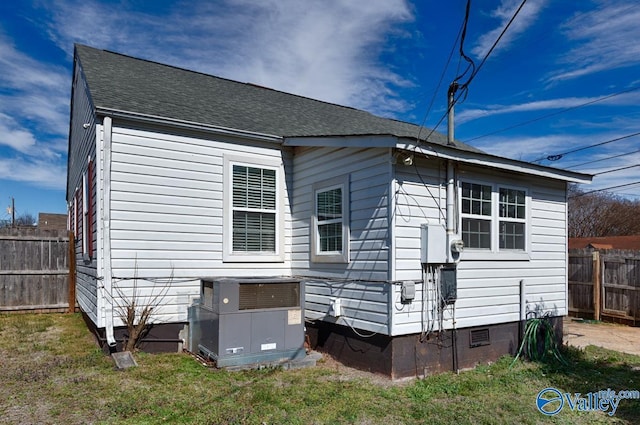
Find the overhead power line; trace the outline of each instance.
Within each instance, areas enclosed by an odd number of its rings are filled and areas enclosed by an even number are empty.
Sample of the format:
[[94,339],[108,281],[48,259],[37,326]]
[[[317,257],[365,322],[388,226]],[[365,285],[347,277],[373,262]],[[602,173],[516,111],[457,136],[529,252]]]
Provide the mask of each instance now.
[[640,149],[633,151],[607,157],[595,160],[589,161],[575,165],[568,167],[571,168],[577,168],[582,166],[604,161],[621,157],[634,154],[635,153],[639,153]]
[[[431,130],[429,134],[427,135],[426,140],[433,134],[448,115],[452,107],[456,104],[462,95],[466,96],[468,89],[468,87],[496,47],[501,39],[513,22],[520,11],[527,1],[528,0],[523,0],[518,8],[498,37],[482,59],[480,65],[474,68],[468,80],[460,86],[460,94],[455,98],[454,102],[449,105],[446,111]],[[465,13],[465,19],[464,24],[465,28],[468,20],[468,14],[470,6],[470,0],[467,2],[467,9]],[[467,58],[462,51],[462,45],[463,39],[461,39],[461,46],[460,50],[463,57]],[[453,83],[456,83],[455,79]]]
[[468,81],[463,84],[463,87],[465,90],[478,73],[485,63],[502,38],[517,16],[525,4],[526,4],[527,0],[523,0],[509,21],[495,41],[484,57],[481,61],[479,65],[475,68],[470,77]]
[[434,104],[443,80],[447,70],[449,67],[454,51],[462,32],[466,22],[463,22],[458,33],[450,51],[447,61],[440,76],[439,80],[429,104],[421,124],[419,130],[417,138],[417,142],[419,142],[422,130]]
[[640,184],[640,181],[636,181],[638,182],[635,182],[619,185],[609,187],[590,191],[570,196],[568,197],[570,198],[574,198],[579,197],[598,192],[604,191],[608,191],[612,189],[617,189],[619,188],[632,186]]
[[586,146],[581,147],[565,152],[558,154],[544,156],[539,158],[530,162],[538,162],[546,159],[550,161],[556,161],[560,159],[569,154],[600,146],[633,137],[640,135],[640,132],[630,134],[598,143]]
[[595,176],[615,172],[632,168],[640,166],[640,164],[634,164],[636,165],[632,165],[614,169],[609,170],[593,174]]
[[506,131],[523,126],[557,115],[583,107],[591,105],[617,96],[635,91],[640,89],[640,85],[629,89],[625,90],[608,95],[586,102],[546,114],[537,117],[526,121],[497,130],[466,140],[466,143]]

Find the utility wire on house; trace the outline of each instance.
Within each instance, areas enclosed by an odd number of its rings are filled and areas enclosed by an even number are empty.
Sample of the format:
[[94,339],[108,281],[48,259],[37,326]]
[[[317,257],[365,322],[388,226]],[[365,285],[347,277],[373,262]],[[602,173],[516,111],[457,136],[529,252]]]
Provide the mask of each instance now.
[[532,161],[533,163],[538,162],[543,160],[556,161],[560,159],[569,154],[600,146],[640,135],[640,132],[634,133],[612,139],[601,142],[594,144],[581,147],[565,152],[558,154],[544,156],[539,158]]
[[612,98],[620,95],[629,93],[640,89],[640,85],[629,89],[625,90],[608,95],[586,102],[546,114],[500,129],[466,140],[466,144],[476,140],[493,135],[520,127],[554,116],[587,106]]
[[419,128],[418,134],[416,138],[418,144],[420,140],[420,135],[437,97],[439,93],[440,88],[444,79],[446,72],[449,67],[456,46],[463,30],[465,26],[465,22],[463,22],[458,33],[450,51],[447,61],[440,76],[440,78],[434,92]]
[[525,4],[526,4],[527,0],[523,0],[509,21],[495,41],[491,47],[485,55],[478,66],[474,69],[470,77],[463,85],[465,90],[467,89],[469,85],[482,68],[491,54],[498,44],[506,32],[522,9]]
[[[463,77],[467,71],[464,72],[456,78],[452,84],[458,84],[460,86],[457,90],[458,94],[454,101],[449,104],[447,109],[437,123],[430,132],[426,138],[427,141],[448,115],[451,109],[460,99],[462,97],[466,98],[469,86],[496,47],[527,1],[528,0],[523,0],[519,7],[504,28],[491,47],[487,52],[477,67],[474,64],[470,77],[464,83],[460,84],[457,83],[457,80]],[[468,11],[470,8],[470,0],[467,2],[467,9],[465,13],[465,18],[464,25],[466,29],[468,18]],[[463,47],[464,37],[461,37],[461,54],[463,54]],[[468,58],[466,54],[462,57]]]

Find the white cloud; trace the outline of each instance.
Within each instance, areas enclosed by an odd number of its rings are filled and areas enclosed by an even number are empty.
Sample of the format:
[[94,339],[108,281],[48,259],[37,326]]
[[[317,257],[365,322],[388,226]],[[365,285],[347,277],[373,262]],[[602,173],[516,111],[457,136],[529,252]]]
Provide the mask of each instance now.
[[497,115],[520,112],[543,111],[588,106],[592,104],[603,105],[636,105],[640,99],[640,92],[633,91],[616,95],[602,100],[599,100],[609,95],[593,97],[570,97],[535,101],[518,104],[504,105],[488,105],[483,108],[477,108],[463,109],[464,105],[460,107],[461,111],[456,114],[456,122],[460,124],[481,118],[485,118]]
[[51,162],[42,160],[31,160],[23,158],[0,158],[0,179],[32,183],[40,187],[55,189],[60,189],[66,187],[66,164],[52,164]]
[[[522,2],[521,0],[502,0],[499,6],[494,10],[489,13],[491,17],[497,19],[497,25],[490,30],[479,36],[471,51],[474,56],[478,58],[484,57],[513,16]],[[545,5],[546,0],[529,0],[522,8],[492,53],[492,56],[497,55],[499,51],[508,49],[512,43],[536,21]]]
[[636,42],[640,37],[640,8],[636,2],[622,1],[603,1],[597,9],[575,15],[564,24],[563,31],[567,39],[574,47],[567,52],[561,59],[561,63],[566,66],[562,70],[550,76],[548,81],[558,81],[571,79],[601,71],[636,65],[640,64],[640,44]]
[[113,8],[95,1],[59,0],[49,7],[52,19],[48,26],[52,39],[62,48],[69,52],[74,41],[241,81],[249,82],[309,97],[384,113],[408,107],[395,94],[395,89],[412,84],[378,61],[379,54],[397,35],[395,26],[413,20],[413,15],[406,0],[375,0],[362,3],[349,0],[334,0],[319,2],[304,2],[297,0],[228,0],[220,2],[185,2],[170,10],[168,15],[160,16],[128,10],[126,5]]
[[24,153],[31,151],[36,146],[36,140],[34,135],[30,132],[20,127],[13,118],[0,112],[0,145],[8,146],[17,151]]
[[[0,34],[0,85],[3,89],[0,99],[0,144],[8,146],[20,152],[41,155],[51,150],[48,146],[51,134],[56,139],[66,136],[68,128],[69,91],[70,85],[69,71],[59,67],[40,62],[17,50],[10,40]],[[46,136],[47,140],[39,140],[37,135]]]
[[558,146],[566,147],[584,143],[584,138],[574,135],[548,135],[544,136],[530,137],[515,136],[509,137],[505,136],[495,137],[488,137],[474,143],[474,146],[488,153],[499,156],[525,161],[532,161],[551,153],[557,153]]

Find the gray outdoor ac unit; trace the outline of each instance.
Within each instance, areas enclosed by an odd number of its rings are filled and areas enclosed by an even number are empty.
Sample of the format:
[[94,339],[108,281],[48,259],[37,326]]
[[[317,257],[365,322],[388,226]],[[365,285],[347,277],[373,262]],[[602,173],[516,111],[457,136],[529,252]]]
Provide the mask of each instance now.
[[200,303],[189,308],[190,326],[189,348],[191,352],[199,353],[216,362],[218,367],[245,365],[260,363],[271,363],[296,359],[305,356],[304,341],[304,328],[303,289],[299,280],[288,278],[221,278],[219,279],[202,279],[201,284]]

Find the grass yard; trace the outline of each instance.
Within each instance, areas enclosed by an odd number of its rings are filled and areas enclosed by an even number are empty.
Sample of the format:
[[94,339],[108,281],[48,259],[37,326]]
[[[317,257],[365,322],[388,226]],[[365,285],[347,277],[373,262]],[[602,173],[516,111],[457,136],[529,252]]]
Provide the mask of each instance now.
[[422,424],[542,424],[547,423],[570,424],[640,424],[640,400],[622,400],[615,415],[611,417],[601,412],[575,412],[565,407],[557,416],[546,417],[537,410],[535,402],[538,391],[552,386],[563,392],[583,394],[607,389],[622,390],[640,390],[640,358],[590,346],[585,351],[571,350],[565,352],[570,365],[546,365],[518,362],[510,369],[512,358],[506,357],[494,364],[455,374],[448,373],[422,379],[396,383],[347,369],[332,361],[320,362],[317,368],[289,371],[274,369],[237,372],[226,372],[205,367],[186,354],[135,354],[139,367],[121,371],[115,370],[111,359],[97,348],[79,315],[0,315],[0,423],[9,424],[39,423],[62,424],[114,423],[123,424]]

